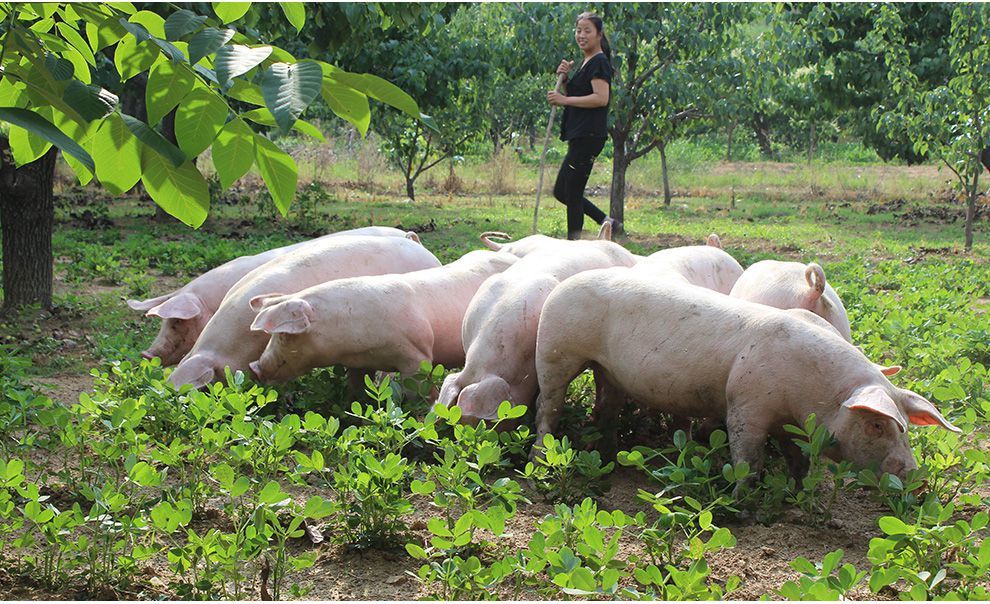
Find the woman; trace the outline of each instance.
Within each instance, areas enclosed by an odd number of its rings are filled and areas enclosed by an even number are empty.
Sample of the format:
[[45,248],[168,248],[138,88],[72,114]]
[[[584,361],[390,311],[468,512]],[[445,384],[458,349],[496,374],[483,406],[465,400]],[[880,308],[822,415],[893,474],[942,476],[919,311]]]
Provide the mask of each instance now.
[[[580,239],[586,214],[599,224],[612,220],[583,195],[596,156],[601,152],[607,138],[607,114],[612,73],[610,46],[604,33],[602,19],[593,13],[585,12],[578,16],[575,29],[575,39],[584,56],[581,67],[566,84],[562,93],[550,91],[547,97],[550,104],[564,106],[560,139],[568,142],[568,150],[557,177],[554,189],[556,199],[567,206],[568,239]],[[564,59],[557,68],[557,74],[567,74],[575,62]]]

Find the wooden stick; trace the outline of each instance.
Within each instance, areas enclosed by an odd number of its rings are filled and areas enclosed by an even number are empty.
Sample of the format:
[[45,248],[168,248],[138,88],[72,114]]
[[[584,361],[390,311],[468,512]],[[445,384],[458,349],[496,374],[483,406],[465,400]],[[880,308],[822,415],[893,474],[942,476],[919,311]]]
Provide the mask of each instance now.
[[[544,177],[545,158],[548,150],[549,142],[557,108],[557,105],[553,105],[551,111],[545,136],[545,140],[540,161],[538,183],[532,230],[533,234],[537,234],[537,222]],[[559,93],[567,78],[567,74],[559,74],[555,88],[555,92]]]

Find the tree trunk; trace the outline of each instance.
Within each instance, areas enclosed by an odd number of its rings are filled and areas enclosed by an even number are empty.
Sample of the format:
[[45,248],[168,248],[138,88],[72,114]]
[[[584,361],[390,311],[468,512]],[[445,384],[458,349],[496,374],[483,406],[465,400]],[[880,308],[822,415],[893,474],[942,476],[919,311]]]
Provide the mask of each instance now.
[[613,166],[610,193],[610,207],[609,216],[619,223],[614,226],[613,235],[623,234],[625,185],[626,173],[629,162],[626,153],[626,136],[612,133],[613,145]]
[[727,135],[726,158],[726,162],[732,162],[732,152],[734,133],[738,125],[738,121],[733,121],[728,128]]
[[407,196],[410,200],[415,201],[414,184],[414,178],[407,175],[405,177],[406,188],[406,192]]
[[966,252],[970,252],[973,244],[973,224],[975,220],[978,192],[979,191],[978,184],[980,174],[978,171],[973,180],[972,186],[968,192],[968,199],[965,229],[965,241],[964,248]]
[[662,168],[662,176],[664,192],[664,205],[669,207],[671,203],[672,199],[669,183],[669,179],[668,166],[665,151],[665,142],[663,142],[658,146],[660,153]]
[[4,311],[36,303],[46,310],[52,307],[53,269],[52,236],[54,217],[53,182],[57,149],[53,147],[43,156],[32,163],[16,168],[13,162],[7,138],[0,138],[0,153],[2,160],[0,167],[0,226],[2,237]]
[[811,164],[813,159],[817,144],[816,125],[813,120],[810,125],[809,137],[808,158],[807,160],[809,165]]
[[757,113],[754,117],[753,123],[753,127],[761,150],[761,154],[766,158],[773,158],[773,152],[769,134],[769,127],[765,115],[761,113]]

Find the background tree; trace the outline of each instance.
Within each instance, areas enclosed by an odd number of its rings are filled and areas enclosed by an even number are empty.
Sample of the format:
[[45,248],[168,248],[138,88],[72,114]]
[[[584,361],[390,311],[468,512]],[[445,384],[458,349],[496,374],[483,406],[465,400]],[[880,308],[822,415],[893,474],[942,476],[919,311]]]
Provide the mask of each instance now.
[[[294,195],[298,171],[293,160],[266,137],[248,128],[245,119],[286,132],[293,129],[323,137],[299,117],[312,100],[322,93],[333,111],[366,132],[370,118],[369,97],[384,101],[418,117],[417,104],[398,88],[374,76],[348,73],[322,61],[297,60],[283,49],[268,45],[226,26],[250,11],[250,3],[215,3],[212,16],[177,8],[166,18],[150,11],[139,11],[127,3],[47,4],[0,4],[3,27],[0,57],[0,120],[8,126],[0,173],[0,220],[3,238],[5,310],[36,302],[44,308],[51,307],[51,258],[53,146],[58,148],[82,185],[95,178],[112,193],[121,194],[140,180],[153,200],[172,215],[195,228],[204,222],[210,206],[207,183],[191,159],[210,148],[222,187],[227,188],[256,164],[279,210],[285,215]],[[142,73],[149,74],[145,91],[148,122],[122,112],[117,96],[98,83],[100,56],[109,49],[119,85]],[[305,9],[301,3],[280,3],[280,10],[298,32],[305,24]],[[169,142],[155,127],[174,109],[176,143]]]
[[921,80],[915,71],[909,44],[904,34],[905,24],[900,13],[893,7],[882,5],[875,9],[875,26],[868,39],[874,49],[881,53],[888,68],[888,79],[893,93],[898,100],[894,106],[878,106],[874,112],[880,131],[906,134],[913,143],[915,152],[928,155],[942,162],[955,175],[957,187],[966,198],[965,249],[971,251],[977,198],[980,192],[979,179],[984,168],[980,156],[990,143],[990,51],[990,7],[978,4],[958,4],[952,9],[950,34],[945,41],[950,69],[946,83],[930,87]]

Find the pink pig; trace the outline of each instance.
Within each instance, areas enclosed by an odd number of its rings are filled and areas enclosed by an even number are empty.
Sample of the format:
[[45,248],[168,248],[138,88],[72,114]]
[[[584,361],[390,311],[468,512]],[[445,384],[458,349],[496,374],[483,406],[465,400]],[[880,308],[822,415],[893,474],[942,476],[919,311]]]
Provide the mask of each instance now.
[[257,359],[267,344],[269,337],[265,332],[254,332],[249,328],[256,314],[249,305],[250,300],[260,295],[276,293],[284,294],[297,292],[308,287],[336,279],[357,276],[407,272],[440,266],[439,261],[420,244],[406,238],[359,236],[341,236],[326,238],[285,254],[249,272],[229,292],[186,357],[180,362],[168,380],[174,385],[191,384],[196,388],[224,379],[224,367],[229,366],[232,371],[248,371],[250,362]]
[[[463,419],[468,422],[494,419],[500,403],[507,400],[517,404],[532,404],[537,388],[534,360],[539,313],[548,295],[563,279],[583,271],[613,266],[631,266],[636,262],[634,256],[617,244],[607,241],[581,241],[551,240],[550,248],[528,253],[506,271],[487,280],[473,299],[465,315],[462,334],[467,359],[462,371],[449,374],[441,387],[439,403],[460,406]],[[517,243],[527,243],[534,237],[528,237]]]
[[916,466],[906,434],[908,424],[941,426],[958,432],[928,400],[913,392],[893,386],[873,363],[842,337],[794,315],[805,311],[784,311],[722,295],[673,280],[657,280],[634,270],[610,269],[582,273],[565,281],[549,296],[541,314],[536,359],[540,394],[536,404],[537,443],[557,426],[569,382],[586,367],[595,367],[606,376],[604,412],[616,413],[615,390],[623,391],[644,406],[684,416],[726,418],[733,463],[745,461],[758,473],[763,460],[764,444],[770,434],[782,436],[784,424],[801,424],[813,412],[839,442],[828,454],[833,458],[848,460],[860,467],[875,465],[902,478]]
[[285,296],[260,296],[251,300],[251,305],[258,313],[250,329],[271,334],[271,339],[258,361],[250,363],[251,370],[261,381],[282,381],[299,376],[312,368],[339,364],[358,369],[396,371],[404,375],[414,375],[424,360],[449,366],[460,366],[464,360],[461,328],[465,311],[475,293],[486,279],[503,271],[518,260],[513,255],[488,251],[474,251],[445,266],[397,275],[368,276],[334,280]]
[[827,283],[823,269],[816,262],[805,265],[797,262],[786,262],[771,260],[763,260],[748,267],[732,288],[729,296],[782,309],[801,308],[808,310],[828,321],[846,341],[851,342],[851,331],[846,311],[836,291]]
[[724,294],[728,294],[743,273],[741,265],[730,255],[721,249],[721,243],[717,235],[713,234],[707,238],[707,245],[668,248],[639,259],[635,268],[642,271],[656,274],[671,273],[681,276],[688,283]]
[[327,238],[343,235],[406,237],[419,242],[417,234],[389,227],[364,227],[326,235],[316,239],[274,249],[254,255],[239,257],[204,273],[177,290],[157,297],[141,301],[128,299],[127,304],[132,309],[146,312],[146,316],[162,318],[163,322],[158,335],[148,349],[140,353],[146,358],[160,357],[163,366],[175,365],[188,353],[229,290],[245,275],[256,268],[278,257],[301,247],[322,241]]

